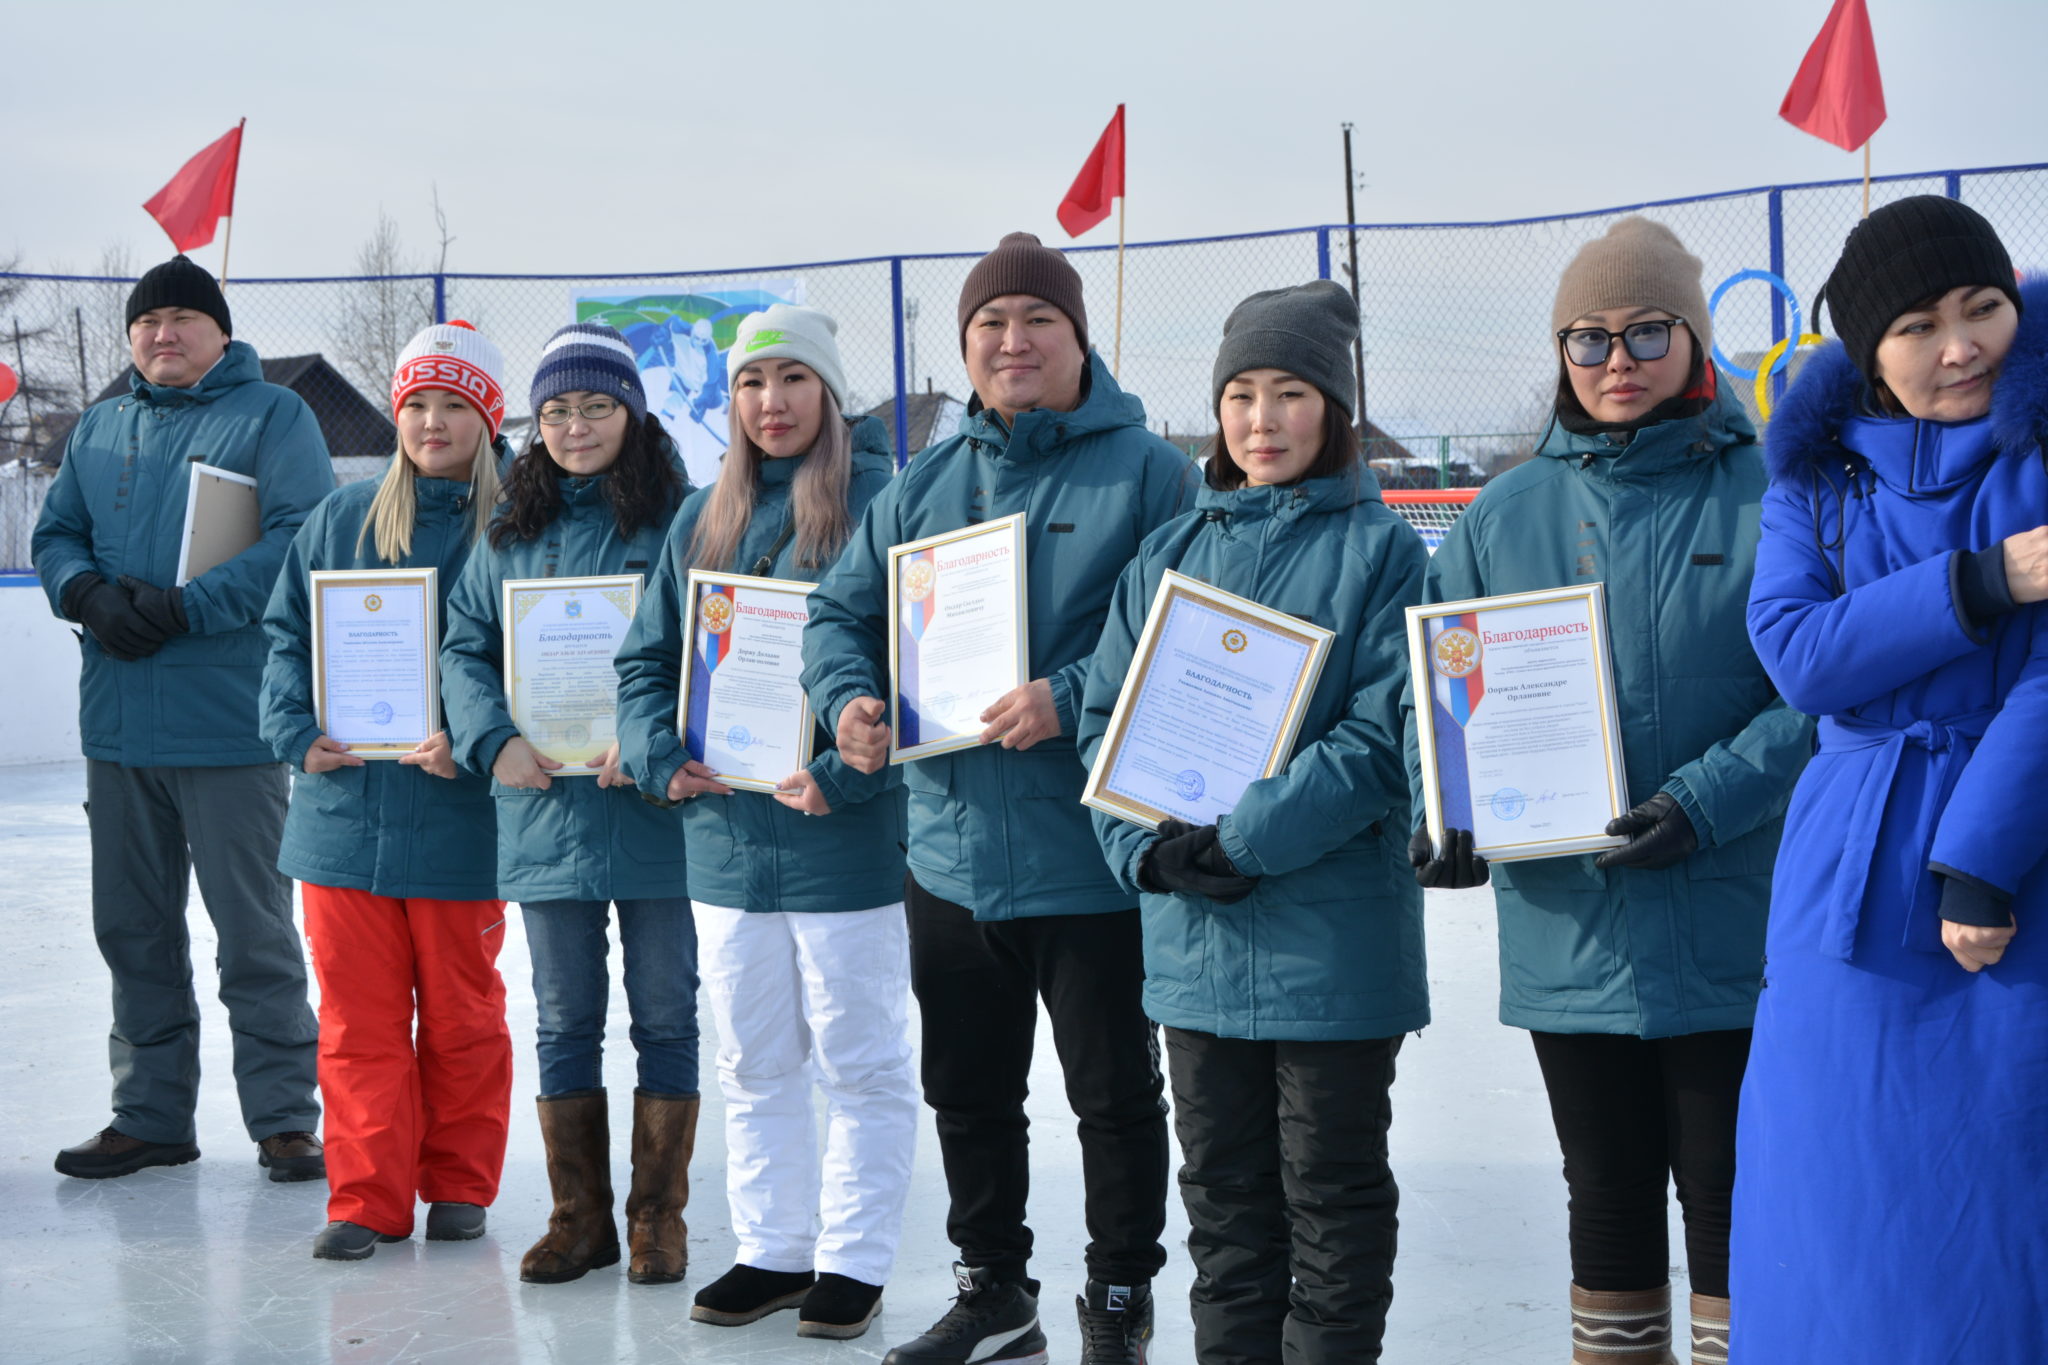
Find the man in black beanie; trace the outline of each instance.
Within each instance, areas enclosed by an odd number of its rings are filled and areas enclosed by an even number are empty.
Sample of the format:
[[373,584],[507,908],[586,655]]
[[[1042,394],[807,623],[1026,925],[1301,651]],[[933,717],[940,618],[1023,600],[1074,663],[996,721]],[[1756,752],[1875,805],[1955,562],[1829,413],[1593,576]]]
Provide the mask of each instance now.
[[[258,694],[267,648],[259,622],[293,534],[335,483],[325,444],[309,407],[290,390],[264,382],[255,350],[231,339],[232,317],[218,282],[182,254],[144,274],[128,298],[131,392],[90,407],[73,430],[32,539],[33,563],[56,614],[84,626],[79,719],[87,765],[95,936],[112,975],[113,1122],[57,1156],[56,1169],[79,1178],[105,1178],[196,1159],[199,1024],[185,914],[188,878],[195,871],[219,940],[220,999],[227,1005],[243,1123],[273,1181],[324,1179],[315,1094],[316,1035],[289,883],[275,868],[288,791],[286,773],[258,732]],[[259,539],[239,553],[188,577],[185,558],[188,494],[198,463],[253,480],[260,513]]]

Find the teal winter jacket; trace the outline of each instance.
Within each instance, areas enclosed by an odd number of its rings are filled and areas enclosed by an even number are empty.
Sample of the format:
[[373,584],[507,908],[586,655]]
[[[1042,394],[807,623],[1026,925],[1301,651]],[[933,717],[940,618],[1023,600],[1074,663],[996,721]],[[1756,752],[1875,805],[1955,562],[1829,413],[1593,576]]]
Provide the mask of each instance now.
[[[503,745],[517,733],[506,705],[502,667],[501,584],[508,579],[654,573],[672,513],[622,539],[606,493],[606,476],[562,478],[562,509],[538,536],[497,549],[486,540],[473,550],[449,600],[441,664],[444,709],[456,762],[475,773],[489,774]],[[555,775],[547,791],[509,788],[491,779],[497,814],[497,892],[503,898],[524,901],[678,898],[688,894],[681,812],[648,804],[633,787],[597,788],[596,778]]]
[[72,433],[33,535],[32,560],[53,609],[61,616],[66,588],[80,575],[94,572],[110,583],[127,574],[166,589],[176,582],[190,484],[189,463],[203,463],[257,479],[261,537],[253,547],[184,584],[182,604],[191,629],[140,661],[117,661],[85,632],[80,687],[80,726],[85,756],[131,767],[267,765],[274,756],[259,731],[258,695],[268,649],[260,620],[294,534],[335,483],[326,445],[310,408],[290,389],[264,382],[257,352],[245,342],[231,340],[221,360],[191,388],[156,387],[131,371],[131,393],[87,409]]
[[1767,478],[1753,429],[1725,384],[1708,411],[1625,434],[1576,435],[1555,424],[1537,456],[1488,484],[1447,535],[1429,567],[1427,596],[1433,603],[1604,581],[1630,803],[1668,792],[1693,822],[1701,847],[1673,869],[1598,869],[1591,855],[1495,864],[1503,1023],[1543,1031],[1668,1036],[1751,1026],[1763,971],[1763,944],[1773,862],[1792,789],[1813,748],[1813,723],[1785,706],[1749,643],[1745,617]]
[[[1405,608],[1420,601],[1427,554],[1417,533],[1384,505],[1369,469],[1294,485],[1201,490],[1197,509],[1153,533],[1122,577],[1088,675],[1080,725],[1081,756],[1091,763],[1106,731],[1160,579],[1170,569],[1334,631],[1336,636],[1284,770],[1251,784],[1236,807],[1218,820],[1221,847],[1241,872],[1260,878],[1250,897],[1230,905],[1182,893],[1143,893],[1145,1012],[1162,1024],[1231,1038],[1335,1040],[1391,1037],[1428,1023],[1421,893],[1406,860],[1410,793],[1403,755],[1401,699],[1406,668]],[[1118,883],[1135,894],[1139,861],[1157,836],[1137,824],[1095,811],[1095,831]]]
[[1080,792],[1086,775],[1075,752],[1075,724],[1089,661],[1119,575],[1147,535],[1191,504],[1197,471],[1183,453],[1146,430],[1141,402],[1119,389],[1099,355],[1091,352],[1084,397],[1074,411],[1032,410],[1018,415],[1013,429],[977,401],[954,436],[925,450],[875,498],[841,558],[814,593],[804,641],[804,683],[820,722],[835,734],[841,711],[856,696],[887,697],[887,553],[891,546],[1022,512],[1025,518],[1030,677],[1048,679],[1061,733],[1021,752],[991,745],[924,758],[902,766],[908,796],[909,870],[922,888],[987,920],[1128,910],[1133,900],[1103,868]]
[[315,717],[310,639],[310,576],[311,571],[434,567],[443,628],[448,598],[471,551],[469,483],[421,476],[414,481],[416,512],[410,551],[395,566],[384,562],[362,530],[382,478],[345,485],[319,504],[293,541],[263,621],[271,646],[262,695],[263,732],[276,758],[293,768],[293,788],[278,859],[279,870],[297,880],[395,898],[486,900],[496,898],[495,815],[487,778],[460,767],[451,781],[390,759],[314,774],[303,771],[304,756],[322,731]]
[[[897,768],[868,776],[844,763],[822,728],[816,736],[809,771],[832,810],[828,818],[812,819],[763,793],[737,790],[730,796],[704,796],[683,803],[691,895],[707,903],[754,912],[826,912],[871,909],[903,898],[904,801]],[[631,632],[618,655],[621,740],[625,765],[647,791],[662,793],[686,757],[676,727],[680,676],[690,648],[682,626],[690,564],[690,542],[712,490],[693,493],[676,516]],[[824,570],[800,567],[791,528],[791,483],[808,456],[762,461],[753,515],[726,572],[815,582]],[[871,416],[853,423],[853,460],[848,495],[849,509],[855,521],[895,472],[885,427]],[[783,542],[764,573],[756,569],[779,541]]]

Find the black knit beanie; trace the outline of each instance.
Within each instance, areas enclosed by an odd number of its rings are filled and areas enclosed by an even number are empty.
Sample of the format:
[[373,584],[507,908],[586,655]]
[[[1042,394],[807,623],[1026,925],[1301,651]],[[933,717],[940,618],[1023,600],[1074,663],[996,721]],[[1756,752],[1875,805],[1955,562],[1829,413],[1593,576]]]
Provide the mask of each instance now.
[[126,322],[129,326],[144,313],[160,308],[185,308],[203,313],[215,320],[224,334],[232,336],[231,315],[223,293],[215,278],[184,255],[180,254],[148,271],[137,282],[127,300]]
[[1061,252],[1044,246],[1037,236],[1022,231],[1009,233],[971,269],[960,294],[958,316],[963,354],[967,327],[975,312],[994,298],[1015,294],[1029,295],[1053,304],[1069,317],[1084,355],[1089,347],[1081,278]]
[[1252,294],[1235,307],[1224,324],[1224,338],[1212,370],[1212,408],[1219,404],[1229,380],[1250,369],[1270,368],[1282,370],[1310,383],[1349,416],[1354,416],[1356,378],[1352,348],[1359,331],[1359,312],[1347,289],[1331,280],[1317,280],[1302,285]]
[[2017,312],[2022,306],[2010,257],[1991,225],[1980,213],[1955,200],[1935,194],[1901,199],[1874,211],[1852,230],[1815,306],[1817,316],[1822,300],[1848,355],[1867,380],[1875,381],[1875,352],[1889,325],[1914,305],[1962,286],[1997,287],[2008,295]]

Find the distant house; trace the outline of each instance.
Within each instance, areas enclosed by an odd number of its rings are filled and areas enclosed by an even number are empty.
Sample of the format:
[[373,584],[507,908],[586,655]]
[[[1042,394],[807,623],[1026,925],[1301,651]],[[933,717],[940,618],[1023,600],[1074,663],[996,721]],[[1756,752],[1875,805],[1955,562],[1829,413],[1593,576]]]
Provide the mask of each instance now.
[[[936,442],[954,434],[967,409],[966,403],[945,392],[928,392],[908,395],[905,407],[907,454],[915,454]],[[895,440],[895,400],[891,398],[869,410],[868,414],[881,420],[888,430],[891,443]]]

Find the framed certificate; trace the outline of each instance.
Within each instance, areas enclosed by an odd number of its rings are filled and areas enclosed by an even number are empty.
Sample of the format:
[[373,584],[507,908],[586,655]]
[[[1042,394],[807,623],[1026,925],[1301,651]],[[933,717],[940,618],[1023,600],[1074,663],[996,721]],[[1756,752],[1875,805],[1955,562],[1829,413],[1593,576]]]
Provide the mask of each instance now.
[[1251,782],[1277,774],[1286,765],[1335,633],[1168,570],[1155,596],[1082,797],[1084,803],[1151,829],[1170,818],[1204,826],[1233,809]]
[[681,680],[677,726],[689,756],[707,765],[724,785],[772,793],[778,782],[806,766],[812,758],[815,721],[801,685],[803,631],[808,618],[809,583],[693,570],[688,576],[685,633],[690,645]]
[[1428,831],[1440,849],[1446,827],[1472,830],[1475,850],[1494,862],[1580,854],[1622,845],[1627,840],[1604,834],[1605,825],[1629,807],[1601,583],[1410,608],[1406,611]]
[[508,707],[514,725],[535,749],[565,766],[554,777],[597,775],[591,766],[616,740],[617,673],[613,661],[637,610],[643,575],[637,574],[516,580],[502,583],[503,667]]
[[1022,514],[1015,515],[891,547],[889,554],[891,763],[897,763],[978,745],[984,727],[978,717],[993,701],[1028,681],[1029,656],[1025,590],[1026,558]]
[[410,752],[440,729],[437,666],[440,636],[435,568],[315,571],[309,575],[310,626],[315,716],[324,735],[348,745],[351,752],[364,759],[394,759]]

